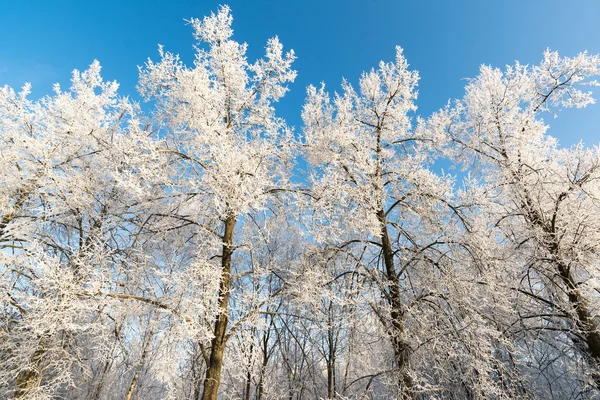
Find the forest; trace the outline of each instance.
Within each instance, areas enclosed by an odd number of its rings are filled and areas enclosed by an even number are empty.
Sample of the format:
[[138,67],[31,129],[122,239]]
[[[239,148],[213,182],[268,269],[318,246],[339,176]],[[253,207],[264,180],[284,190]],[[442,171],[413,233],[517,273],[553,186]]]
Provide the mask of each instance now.
[[285,49],[276,36],[267,42],[263,58],[248,61],[246,44],[233,38],[231,9],[224,5],[214,14],[190,21],[197,44],[191,66],[160,46],[158,58],[139,67],[138,91],[146,102],[139,104],[118,93],[118,83],[103,80],[96,60],[84,71],[73,70],[70,88],[53,87],[53,94],[32,101],[30,84],[19,90],[0,86],[0,398],[97,400],[194,399],[292,400],[311,399],[588,399],[600,397],[600,147],[581,144],[565,149],[547,131],[549,121],[565,108],[583,108],[594,103],[592,87],[599,86],[600,57],[584,52],[569,58],[547,50],[538,65],[482,66],[477,76],[466,81],[464,95],[428,117],[416,116],[418,76],[397,46],[394,59],[377,65],[331,93],[323,83],[307,87],[301,126],[292,128],[277,114],[277,105],[296,77],[294,51]]

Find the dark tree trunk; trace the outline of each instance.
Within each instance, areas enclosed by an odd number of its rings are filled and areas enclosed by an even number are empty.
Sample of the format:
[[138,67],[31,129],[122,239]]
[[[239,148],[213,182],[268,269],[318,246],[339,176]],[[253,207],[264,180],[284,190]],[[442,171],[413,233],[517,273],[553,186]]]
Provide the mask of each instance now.
[[231,262],[233,250],[233,242],[236,219],[235,215],[229,214],[225,221],[222,250],[221,279],[219,290],[219,314],[215,322],[214,329],[214,336],[212,343],[204,384],[204,388],[202,400],[217,400],[218,389],[220,384],[220,380],[224,354],[226,343],[226,331],[228,323],[228,307],[231,284]]
[[387,301],[391,308],[390,315],[390,321],[387,327],[387,332],[393,348],[396,364],[398,371],[398,377],[399,399],[414,399],[413,382],[410,373],[410,348],[407,342],[403,339],[404,331],[404,307],[401,299],[399,282],[395,267],[392,246],[389,237],[385,213],[382,208],[377,214],[381,227],[381,242],[386,278],[389,285],[389,291],[386,295]]
[[[544,240],[540,242],[541,246],[546,248],[555,260],[554,265],[564,285],[569,302],[576,315],[572,321],[582,333],[586,341],[588,356],[595,370],[593,375],[596,386],[600,389],[600,332],[589,310],[588,302],[579,289],[573,276],[569,265],[561,261],[561,255],[558,229],[556,225],[556,218],[559,208],[560,203],[566,197],[566,193],[561,194],[558,198],[551,222],[545,222],[542,217],[542,213],[533,206],[534,202],[526,191],[523,198],[523,207],[527,212],[527,218],[531,227],[535,228],[542,229],[544,233]],[[513,172],[513,176],[518,176]]]
[[[252,374],[251,370],[252,366],[250,364],[248,371],[246,375],[246,381],[244,391],[244,399],[246,400],[250,400],[251,395],[252,381]],[[252,359],[252,355],[254,350],[254,346],[255,345],[251,344],[250,349],[250,362]],[[254,331],[253,334],[254,336]]]
[[557,267],[560,276],[567,289],[566,291],[568,296],[569,302],[575,311],[577,317],[575,321],[576,325],[583,334],[585,338],[591,360],[595,364],[597,372],[593,375],[597,386],[600,388],[600,332],[589,310],[586,300],[579,290],[568,267],[562,263],[558,263]]
[[328,313],[328,346],[327,369],[328,398],[329,399],[334,399],[336,396],[336,361],[337,341],[336,332],[333,324],[333,320],[332,309],[333,305],[334,304],[330,303]]
[[385,196],[381,155],[382,151],[381,137],[382,133],[381,124],[377,128],[376,153],[377,165],[375,173],[374,190],[381,194],[376,215],[380,225],[381,243],[384,265],[384,273],[388,286],[388,292],[384,294],[390,308],[390,321],[385,324],[394,352],[395,360],[398,371],[398,378],[397,383],[399,392],[398,399],[414,399],[413,382],[410,373],[410,347],[404,339],[404,306],[402,302],[399,277],[396,271],[394,260],[394,254],[387,227],[387,215],[385,211],[384,200]]
[[[260,370],[260,375],[258,384],[256,400],[261,400],[264,394],[264,376],[266,372],[270,356],[269,347],[270,330],[267,329],[262,339],[262,360]],[[273,326],[273,317],[271,317],[271,322],[269,326],[269,329]]]

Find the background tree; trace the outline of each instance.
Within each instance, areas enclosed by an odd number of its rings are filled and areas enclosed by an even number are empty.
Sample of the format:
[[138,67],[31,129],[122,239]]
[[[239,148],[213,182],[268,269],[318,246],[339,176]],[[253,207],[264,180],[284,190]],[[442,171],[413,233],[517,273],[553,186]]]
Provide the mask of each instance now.
[[[599,380],[600,336],[597,323],[598,268],[599,197],[599,154],[597,148],[585,149],[582,144],[569,149],[559,149],[556,140],[546,133],[548,127],[542,118],[543,113],[559,107],[584,107],[594,102],[591,92],[584,92],[579,87],[599,85],[592,78],[599,74],[600,58],[583,53],[572,58],[561,57],[555,52],[546,51],[542,63],[532,67],[521,65],[507,66],[505,71],[483,66],[478,77],[470,81],[463,99],[441,113],[447,120],[444,129],[455,144],[459,160],[469,164],[474,161],[481,186],[481,212],[475,217],[487,221],[497,240],[496,254],[510,254],[501,267],[505,272],[519,308],[518,317],[507,330],[513,334],[519,346],[521,359],[538,372],[528,371],[530,378],[535,381],[542,397],[567,398],[587,397],[597,390]],[[543,379],[534,379],[536,373]]]
[[152,154],[137,150],[152,145],[148,135],[138,127],[136,107],[126,100],[117,96],[117,83],[101,81],[99,62],[94,62],[86,72],[74,71],[70,91],[62,92],[56,84],[55,94],[34,102],[27,99],[28,85],[19,95],[5,86],[0,92],[0,136],[2,156],[0,246],[0,264],[2,292],[2,350],[4,367],[0,373],[0,386],[7,397],[17,385],[13,396],[38,398],[73,389],[86,375],[75,371],[89,371],[94,362],[101,362],[115,323],[121,310],[105,298],[104,294],[117,290],[117,278],[127,266],[135,263],[136,225],[144,211],[142,200],[147,188],[146,173],[152,174]]

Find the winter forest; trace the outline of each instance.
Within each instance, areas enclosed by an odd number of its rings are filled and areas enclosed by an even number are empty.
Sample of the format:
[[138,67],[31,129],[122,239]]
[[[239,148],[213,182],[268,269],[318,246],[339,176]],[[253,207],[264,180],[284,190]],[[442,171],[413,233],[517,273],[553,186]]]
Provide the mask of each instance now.
[[[139,69],[138,91],[147,102],[139,104],[118,93],[118,83],[103,80],[97,60],[84,71],[73,71],[69,89],[55,85],[52,94],[32,101],[29,88],[0,87],[0,399],[204,399],[402,399],[590,399],[600,396],[600,148],[582,145],[562,149],[547,131],[549,122],[562,108],[583,108],[594,103],[590,87],[599,85],[600,57],[584,52],[569,58],[547,50],[537,65],[482,66],[478,75],[465,82],[464,96],[429,116],[416,116],[418,75],[397,46],[394,58],[379,64],[333,91],[339,81],[307,87],[301,126],[292,127],[278,115],[277,104],[295,78],[294,54],[275,37],[267,42],[262,59],[248,60],[245,43],[233,35],[231,10],[225,5],[207,17],[190,20],[196,42],[194,62],[189,65],[163,47]],[[459,166],[449,175],[441,165]]]

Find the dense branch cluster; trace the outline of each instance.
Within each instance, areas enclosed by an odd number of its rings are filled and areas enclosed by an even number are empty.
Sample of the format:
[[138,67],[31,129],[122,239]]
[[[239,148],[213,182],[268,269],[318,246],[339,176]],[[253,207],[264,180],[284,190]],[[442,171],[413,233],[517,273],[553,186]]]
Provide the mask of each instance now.
[[[299,132],[275,115],[275,105],[295,78],[293,51],[285,53],[277,37],[268,41],[264,58],[248,62],[245,45],[233,40],[231,11],[224,5],[216,14],[190,21],[197,42],[194,64],[187,67],[176,55],[159,48],[160,59],[140,68],[139,91],[153,105],[150,113],[117,92],[117,83],[103,81],[96,61],[84,72],[74,71],[69,91],[55,86],[53,95],[30,101],[28,84],[20,92],[0,87],[0,397],[23,399],[364,399],[582,399],[600,396],[600,151],[598,147],[559,148],[542,117],[566,107],[582,108],[595,102],[585,86],[597,86],[600,58],[583,53],[568,59],[547,50],[539,66],[514,65],[502,70],[485,66],[467,84],[465,95],[427,118],[415,118],[418,76],[397,47],[395,60],[363,74],[357,87],[344,80],[340,94],[309,86]],[[440,172],[440,159],[465,167],[459,178]]]

